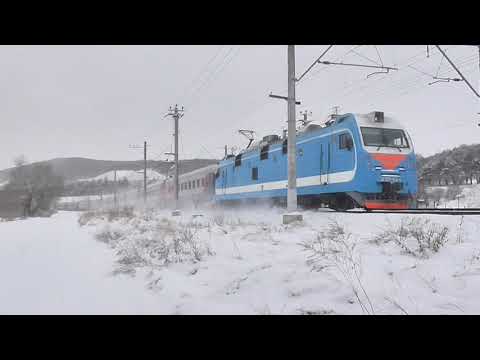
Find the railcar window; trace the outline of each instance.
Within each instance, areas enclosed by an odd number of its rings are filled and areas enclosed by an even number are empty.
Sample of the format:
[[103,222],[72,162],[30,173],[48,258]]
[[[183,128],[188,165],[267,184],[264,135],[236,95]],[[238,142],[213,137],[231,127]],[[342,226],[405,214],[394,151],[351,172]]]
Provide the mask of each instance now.
[[409,148],[409,144],[407,139],[403,130],[399,129],[390,129],[380,128],[366,127],[362,127],[361,130],[364,143],[367,146],[392,147],[397,148]]
[[253,167],[252,170],[252,180],[258,180],[258,169],[257,167]]
[[191,189],[192,188],[191,181],[189,181],[188,184],[188,188]]
[[205,178],[202,178],[201,180],[201,184],[204,188],[205,184]]
[[269,145],[265,145],[265,146],[261,148],[260,155],[260,160],[263,160],[268,159]]
[[200,179],[197,179],[197,188],[200,187]]

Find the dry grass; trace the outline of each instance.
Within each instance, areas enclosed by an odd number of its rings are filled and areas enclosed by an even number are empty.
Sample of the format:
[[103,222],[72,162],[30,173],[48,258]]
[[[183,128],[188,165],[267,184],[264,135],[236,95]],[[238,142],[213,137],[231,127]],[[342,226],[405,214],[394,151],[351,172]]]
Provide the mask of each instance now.
[[412,218],[402,218],[400,224],[396,226],[390,224],[386,229],[376,235],[372,241],[377,244],[393,242],[401,248],[403,252],[418,258],[428,258],[431,254],[436,253],[448,242],[449,228],[441,224],[435,223],[428,219]]

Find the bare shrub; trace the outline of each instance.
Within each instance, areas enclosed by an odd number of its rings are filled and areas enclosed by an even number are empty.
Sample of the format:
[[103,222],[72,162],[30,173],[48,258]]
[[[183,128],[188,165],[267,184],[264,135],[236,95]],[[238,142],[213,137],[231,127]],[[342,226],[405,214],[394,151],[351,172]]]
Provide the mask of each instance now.
[[225,218],[223,214],[218,214],[213,217],[213,223],[218,226],[223,226],[225,222]]
[[356,249],[357,243],[346,229],[335,220],[331,220],[330,223],[325,230],[318,233],[314,239],[300,243],[304,250],[310,253],[307,260],[307,264],[311,266],[313,270],[317,271],[332,270],[337,271],[348,284],[352,290],[363,312],[367,314],[374,314],[374,308],[369,296],[365,289],[361,279],[361,259]]
[[79,225],[82,226],[86,225],[92,220],[98,216],[95,211],[88,211],[83,213],[79,216],[78,221]]
[[301,308],[300,308],[296,311],[301,315],[333,315],[337,314],[333,310],[329,309],[309,310]]
[[445,195],[446,199],[451,200],[455,200],[459,194],[460,195],[462,192],[460,186],[456,185],[450,185],[448,187]]
[[134,216],[134,210],[133,206],[125,206],[123,207],[115,208],[107,210],[107,218],[109,222],[116,220],[124,218],[128,219],[132,219]]
[[119,241],[124,235],[121,231],[114,229],[112,230],[108,225],[101,230],[95,234],[95,239],[101,242],[108,244],[115,247],[115,243]]
[[134,209],[132,206],[124,206],[124,207],[93,211],[88,211],[81,214],[78,221],[81,226],[87,225],[94,220],[106,220],[112,222],[117,220],[124,219],[129,220],[135,218]]
[[400,224],[396,226],[390,224],[386,229],[376,235],[372,241],[377,244],[392,242],[396,244],[406,253],[418,258],[427,258],[433,253],[437,253],[448,241],[449,228],[441,224],[435,223],[428,219],[412,218],[402,218]]
[[463,227],[464,221],[464,215],[462,215],[459,222],[457,229],[457,238],[456,236],[457,243],[463,243],[464,241],[465,232]]

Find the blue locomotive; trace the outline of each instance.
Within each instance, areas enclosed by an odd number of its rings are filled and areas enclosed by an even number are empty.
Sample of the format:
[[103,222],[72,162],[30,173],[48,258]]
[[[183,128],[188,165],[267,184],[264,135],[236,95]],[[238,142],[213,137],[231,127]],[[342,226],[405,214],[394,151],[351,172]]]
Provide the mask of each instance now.
[[[297,192],[299,205],[308,207],[324,205],[339,210],[361,207],[367,209],[402,209],[415,206],[415,199],[417,191],[416,160],[411,138],[402,125],[382,112],[374,112],[367,114],[347,114],[335,116],[325,124],[321,125],[310,123],[297,131]],[[286,203],[287,191],[287,137],[285,132],[283,137],[276,135],[267,136],[235,155],[229,155],[219,162],[215,175],[213,200],[218,203],[267,200],[282,204]]]

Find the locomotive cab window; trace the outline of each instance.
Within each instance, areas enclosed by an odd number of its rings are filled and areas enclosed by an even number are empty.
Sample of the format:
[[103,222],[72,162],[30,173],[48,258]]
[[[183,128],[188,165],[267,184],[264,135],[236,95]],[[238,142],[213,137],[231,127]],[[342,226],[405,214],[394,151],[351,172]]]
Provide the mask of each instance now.
[[344,149],[351,150],[353,147],[353,141],[350,135],[351,134],[345,133],[339,135],[339,149]]
[[405,134],[403,130],[399,129],[378,128],[368,127],[361,127],[362,136],[365,146],[391,147],[396,148],[409,148],[409,144]]
[[265,146],[261,148],[260,155],[260,160],[263,160],[268,159],[269,145],[265,145]]
[[257,167],[253,167],[252,170],[252,180],[258,180],[258,169]]

